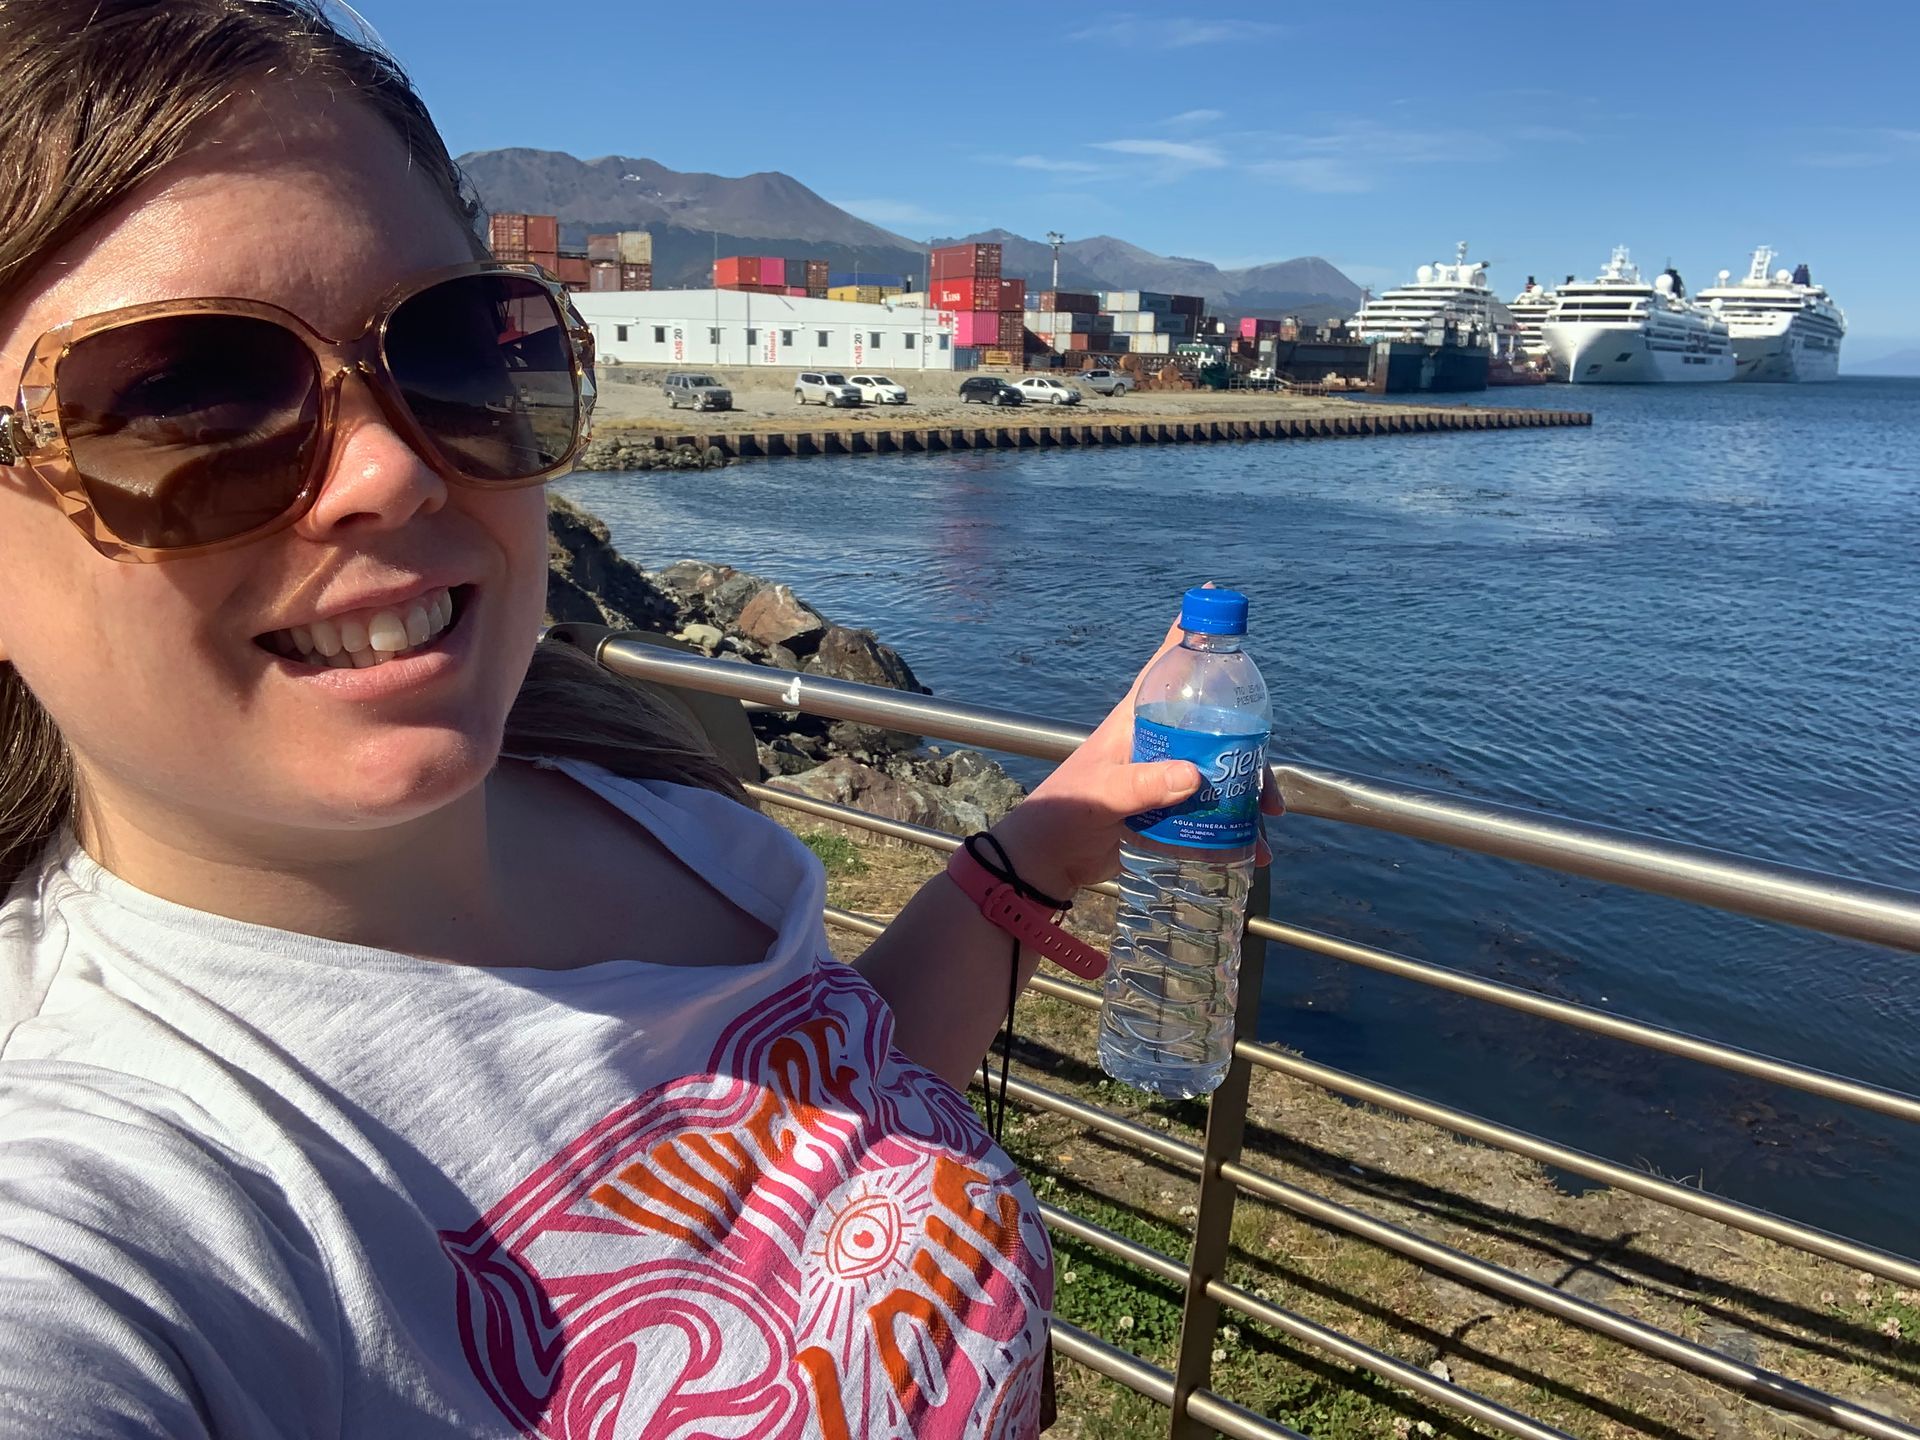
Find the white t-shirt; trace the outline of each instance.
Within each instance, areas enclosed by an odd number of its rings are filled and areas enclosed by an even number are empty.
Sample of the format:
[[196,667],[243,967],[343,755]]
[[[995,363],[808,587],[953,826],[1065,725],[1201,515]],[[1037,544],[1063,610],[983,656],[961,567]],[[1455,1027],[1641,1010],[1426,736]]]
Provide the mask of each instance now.
[[67,844],[22,879],[0,909],[0,1436],[441,1437],[1010,1437],[1036,1434],[1053,1259],[1033,1196],[957,1091],[891,1049],[892,1016],[869,984],[825,949],[819,864],[787,831],[718,795],[562,763],[778,937],[763,960],[746,966],[653,965],[640,935],[632,958],[561,971],[459,967],[217,918],[140,893]]

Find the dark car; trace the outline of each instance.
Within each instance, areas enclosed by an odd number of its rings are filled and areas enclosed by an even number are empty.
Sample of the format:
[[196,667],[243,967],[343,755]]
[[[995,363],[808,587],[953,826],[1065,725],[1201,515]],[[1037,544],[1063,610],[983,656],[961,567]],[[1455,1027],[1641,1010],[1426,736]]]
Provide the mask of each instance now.
[[963,403],[981,403],[1007,406],[1023,404],[1025,397],[1015,387],[995,377],[975,376],[964,381],[958,390]]

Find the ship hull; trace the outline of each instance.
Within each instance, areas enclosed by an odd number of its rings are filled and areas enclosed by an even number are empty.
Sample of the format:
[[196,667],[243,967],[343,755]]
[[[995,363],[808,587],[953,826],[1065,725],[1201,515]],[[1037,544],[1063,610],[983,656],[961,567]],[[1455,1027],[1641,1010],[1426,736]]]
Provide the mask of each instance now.
[[1400,340],[1378,340],[1373,343],[1369,364],[1369,388],[1376,393],[1454,393],[1486,390],[1491,352],[1487,346]]
[[1720,351],[1655,348],[1641,328],[1582,324],[1549,324],[1543,332],[1557,376],[1573,384],[1603,384],[1723,383],[1734,379],[1736,364],[1731,345]]
[[1736,360],[1736,380],[1753,383],[1814,383],[1836,380],[1839,372],[1837,343],[1824,346],[1809,341],[1793,328],[1778,334],[1734,336],[1733,343]]

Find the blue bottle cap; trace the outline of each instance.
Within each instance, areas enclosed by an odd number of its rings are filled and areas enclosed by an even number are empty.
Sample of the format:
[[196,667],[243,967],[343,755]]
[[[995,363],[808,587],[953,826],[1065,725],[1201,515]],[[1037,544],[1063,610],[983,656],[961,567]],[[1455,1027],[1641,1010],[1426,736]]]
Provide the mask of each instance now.
[[1237,591],[1217,588],[1195,587],[1184,593],[1179,626],[1185,631],[1216,635],[1242,635],[1246,634],[1249,603],[1245,595]]

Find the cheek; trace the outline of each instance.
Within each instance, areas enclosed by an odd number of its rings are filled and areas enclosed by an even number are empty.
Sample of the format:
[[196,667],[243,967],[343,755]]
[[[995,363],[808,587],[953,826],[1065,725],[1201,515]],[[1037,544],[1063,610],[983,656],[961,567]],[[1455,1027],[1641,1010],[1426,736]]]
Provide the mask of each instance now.
[[508,595],[504,609],[531,635],[545,613],[549,552],[547,491],[543,486],[525,489],[495,492],[470,492],[462,498],[470,516],[485,529],[505,557]]

